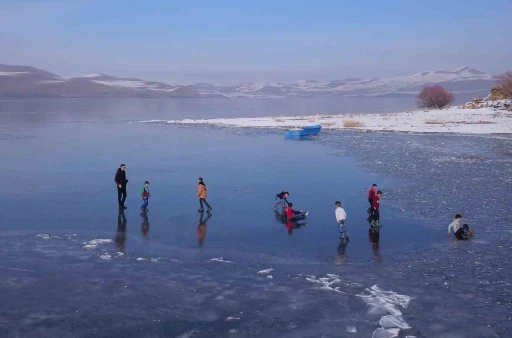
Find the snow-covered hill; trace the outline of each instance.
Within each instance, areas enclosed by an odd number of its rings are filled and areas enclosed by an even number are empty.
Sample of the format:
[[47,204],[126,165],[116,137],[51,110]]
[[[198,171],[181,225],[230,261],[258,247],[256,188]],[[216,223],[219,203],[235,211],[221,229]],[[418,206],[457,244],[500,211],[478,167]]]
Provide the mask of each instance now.
[[387,78],[351,78],[322,82],[311,80],[303,80],[292,82],[249,83],[236,86],[226,86],[194,85],[198,92],[212,94],[222,94],[229,97],[300,97],[333,96],[341,95],[346,96],[397,96],[416,95],[425,85],[439,84],[456,93],[473,93],[477,96],[487,94],[494,83],[493,76],[469,67],[464,67],[449,71],[432,71],[403,76]]
[[31,67],[23,66],[14,66],[0,65],[0,97],[121,97],[160,98],[175,98],[180,97],[191,98],[207,97],[211,95],[201,95],[191,86],[172,84],[168,84],[132,78],[119,78],[102,74],[93,74],[76,77],[64,77]]
[[192,85],[185,85],[148,81],[140,79],[115,77],[103,74],[91,74],[82,76],[65,78],[33,67],[0,65],[0,97],[164,97],[239,97],[262,98],[311,97],[344,96],[401,96],[416,95],[425,85],[439,84],[456,93],[470,93],[476,96],[486,96],[494,83],[493,76],[469,67],[460,68],[450,71],[432,71],[397,77],[385,78],[350,78],[325,82],[310,80],[302,80],[291,82],[248,83],[237,85],[216,85],[204,83],[199,83]]

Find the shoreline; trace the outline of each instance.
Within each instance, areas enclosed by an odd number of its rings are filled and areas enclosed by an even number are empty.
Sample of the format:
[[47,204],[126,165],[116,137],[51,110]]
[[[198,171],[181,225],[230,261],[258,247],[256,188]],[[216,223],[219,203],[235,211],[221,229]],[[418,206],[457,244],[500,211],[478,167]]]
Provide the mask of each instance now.
[[493,107],[490,103],[491,107],[469,108],[458,106],[436,110],[417,110],[409,112],[365,114],[342,114],[338,115],[326,114],[321,114],[305,116],[274,116],[255,118],[224,118],[202,119],[158,120],[141,121],[141,123],[161,123],[183,125],[210,125],[241,128],[257,128],[280,129],[299,128],[311,125],[322,125],[323,130],[353,130],[367,132],[444,133],[469,134],[512,134],[512,111]]

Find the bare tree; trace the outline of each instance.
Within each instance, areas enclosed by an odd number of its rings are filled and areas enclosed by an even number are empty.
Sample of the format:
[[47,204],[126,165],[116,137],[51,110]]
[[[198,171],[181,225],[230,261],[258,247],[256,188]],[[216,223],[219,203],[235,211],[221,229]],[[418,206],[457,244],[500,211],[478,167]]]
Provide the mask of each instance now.
[[502,74],[497,77],[497,82],[500,87],[500,91],[504,96],[506,98],[512,98],[512,71],[507,71],[506,73]]
[[440,85],[434,85],[432,86],[427,86],[418,94],[417,99],[417,103],[420,108],[434,108],[438,109],[442,108],[446,106],[454,101],[454,95],[450,91],[446,90]]

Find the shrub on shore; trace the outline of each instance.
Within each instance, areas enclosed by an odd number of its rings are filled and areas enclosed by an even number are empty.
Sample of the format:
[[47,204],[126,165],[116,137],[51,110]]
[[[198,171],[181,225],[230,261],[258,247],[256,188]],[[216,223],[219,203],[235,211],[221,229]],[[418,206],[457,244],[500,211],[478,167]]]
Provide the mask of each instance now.
[[440,85],[426,86],[418,95],[417,99],[417,103],[420,108],[433,108],[440,109],[448,105],[454,101],[454,95],[450,91],[446,90]]
[[364,127],[364,124],[358,121],[352,120],[346,120],[344,121],[343,122],[343,126],[346,128],[359,128]]
[[504,98],[512,98],[512,71],[509,71],[502,74],[497,77],[497,85],[498,83],[500,93],[502,94]]

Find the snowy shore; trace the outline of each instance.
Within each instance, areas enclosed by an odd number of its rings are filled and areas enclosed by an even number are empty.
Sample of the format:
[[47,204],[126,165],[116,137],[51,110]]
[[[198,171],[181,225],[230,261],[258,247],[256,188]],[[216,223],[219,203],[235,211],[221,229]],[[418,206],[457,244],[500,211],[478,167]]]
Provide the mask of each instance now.
[[142,121],[148,123],[153,122],[174,124],[193,125],[201,124],[243,128],[280,128],[284,129],[301,127],[318,124],[322,125],[323,129],[330,129],[335,130],[346,129],[366,131],[384,131],[430,133],[493,134],[512,134],[512,111],[490,107],[476,109],[455,107],[439,110],[421,110],[408,112],[379,114],[369,114],[319,115],[289,117],[285,116],[279,117],[245,118],[189,119],[164,121],[156,120]]

